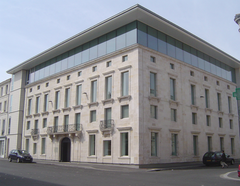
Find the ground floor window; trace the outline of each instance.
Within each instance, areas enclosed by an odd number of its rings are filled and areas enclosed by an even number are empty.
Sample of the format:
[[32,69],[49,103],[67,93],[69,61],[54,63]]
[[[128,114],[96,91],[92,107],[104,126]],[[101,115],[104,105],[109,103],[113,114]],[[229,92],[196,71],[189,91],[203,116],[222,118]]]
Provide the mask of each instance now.
[[224,138],[222,137],[220,137],[220,150],[223,151],[224,149]]
[[233,155],[235,150],[234,145],[235,147],[234,142],[234,138],[231,138],[231,154]]
[[37,152],[37,143],[34,143],[33,146],[33,154],[36,154]]
[[26,139],[26,147],[25,149],[28,153],[29,151],[29,139]]
[[104,156],[111,156],[111,140],[107,140],[105,141],[104,142]]
[[212,137],[210,136],[207,137],[208,145],[208,152],[212,151]]
[[128,132],[124,133],[121,133],[121,156],[128,156],[129,155],[128,150]]
[[172,154],[173,156],[177,156],[177,142],[178,134],[172,134],[172,138],[171,136],[172,140]]
[[95,135],[90,135],[89,138],[89,154],[90,156],[95,155]]
[[4,154],[4,140],[1,140],[0,143],[0,156],[3,156]]
[[46,138],[42,138],[42,145],[41,154],[45,154],[45,148],[46,142]]
[[151,156],[157,156],[157,145],[158,133],[152,132],[151,133]]
[[197,156],[198,154],[198,136],[194,135],[193,136],[193,148],[194,156]]

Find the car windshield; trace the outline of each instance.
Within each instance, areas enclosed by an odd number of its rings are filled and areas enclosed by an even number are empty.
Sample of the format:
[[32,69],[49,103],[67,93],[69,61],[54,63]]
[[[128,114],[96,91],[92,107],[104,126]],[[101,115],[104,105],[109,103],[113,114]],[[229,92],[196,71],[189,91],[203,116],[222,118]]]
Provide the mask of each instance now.
[[204,157],[211,157],[215,154],[213,152],[209,152],[205,154]]
[[23,154],[30,154],[25,150],[18,150],[18,153],[22,155]]

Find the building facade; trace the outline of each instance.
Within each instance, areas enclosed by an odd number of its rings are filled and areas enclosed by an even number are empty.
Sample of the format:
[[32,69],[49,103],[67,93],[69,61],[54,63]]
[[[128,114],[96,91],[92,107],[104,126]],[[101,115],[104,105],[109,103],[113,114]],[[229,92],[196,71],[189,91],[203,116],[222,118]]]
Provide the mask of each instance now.
[[8,110],[9,112],[9,92],[11,80],[11,78],[0,83],[0,158],[4,158],[6,155],[7,150],[8,151],[7,146],[8,148],[8,138],[7,138],[10,132],[11,124],[11,119],[9,119]]
[[9,70],[8,73],[13,74],[13,88],[11,93],[13,100],[21,98],[11,117],[19,123],[17,138],[22,136],[21,144],[15,144],[20,148],[27,149],[36,159],[47,159],[63,161],[71,161],[143,165],[146,164],[193,161],[201,161],[202,156],[206,151],[223,150],[235,158],[239,158],[239,125],[237,101],[231,96],[236,87],[240,87],[240,62],[232,57],[140,5],[136,5],[86,30]]

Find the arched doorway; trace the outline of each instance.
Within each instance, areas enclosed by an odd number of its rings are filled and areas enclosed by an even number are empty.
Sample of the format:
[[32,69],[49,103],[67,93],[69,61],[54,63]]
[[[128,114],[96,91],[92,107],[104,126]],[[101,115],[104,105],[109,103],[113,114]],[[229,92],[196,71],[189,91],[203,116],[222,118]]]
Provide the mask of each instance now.
[[68,138],[66,137],[62,139],[61,146],[61,157],[60,161],[65,162],[70,162],[70,158],[71,144],[71,140]]

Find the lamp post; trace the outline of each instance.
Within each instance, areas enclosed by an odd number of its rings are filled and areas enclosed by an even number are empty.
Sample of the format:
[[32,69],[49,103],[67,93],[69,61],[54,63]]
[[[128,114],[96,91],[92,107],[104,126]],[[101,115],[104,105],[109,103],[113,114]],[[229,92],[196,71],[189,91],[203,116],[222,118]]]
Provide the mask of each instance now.
[[[236,14],[234,20],[239,26],[240,27],[240,14]],[[238,31],[240,32],[240,28],[239,29]]]

